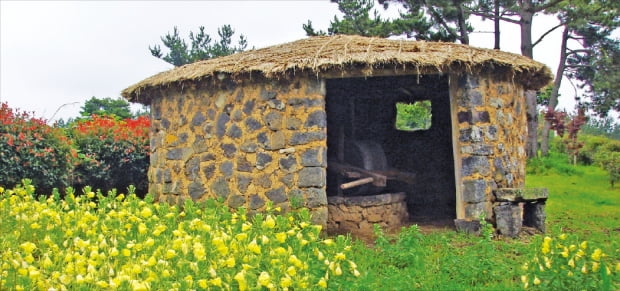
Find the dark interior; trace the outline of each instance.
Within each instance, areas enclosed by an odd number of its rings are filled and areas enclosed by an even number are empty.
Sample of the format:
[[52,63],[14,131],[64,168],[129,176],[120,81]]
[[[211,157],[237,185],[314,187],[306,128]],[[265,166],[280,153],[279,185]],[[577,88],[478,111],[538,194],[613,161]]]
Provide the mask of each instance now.
[[[333,79],[326,80],[326,101],[328,140],[328,181],[327,192],[328,196],[341,195],[372,195],[384,193],[407,192],[409,213],[412,218],[451,219],[455,218],[455,187],[448,77],[439,75],[409,75],[404,76]],[[355,163],[357,167],[381,169],[387,162],[387,167],[415,174],[414,184],[394,180],[388,180],[386,187],[377,187],[368,184],[343,191],[337,186],[350,180],[335,172],[329,161],[343,161],[347,164]],[[413,103],[422,100],[432,100],[432,124],[429,130],[411,131],[396,130],[395,123],[397,102]],[[383,149],[385,162],[375,153]],[[366,152],[362,152],[354,147],[366,145]],[[344,150],[339,157],[339,149]],[[348,157],[343,160],[345,153]]]

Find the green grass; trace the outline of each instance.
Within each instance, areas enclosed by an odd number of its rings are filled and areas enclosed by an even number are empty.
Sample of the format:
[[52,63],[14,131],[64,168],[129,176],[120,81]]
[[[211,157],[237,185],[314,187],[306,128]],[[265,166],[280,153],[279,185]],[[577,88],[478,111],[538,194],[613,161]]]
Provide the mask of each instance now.
[[[528,171],[536,173],[527,175],[527,187],[545,187],[549,189],[550,196],[547,205],[547,233],[543,235],[522,236],[518,239],[495,239],[491,241],[476,237],[451,231],[441,231],[425,235],[421,234],[414,227],[403,232],[390,243],[385,242],[385,237],[379,236],[375,246],[369,246],[361,242],[355,243],[352,253],[361,270],[365,270],[352,288],[356,290],[410,290],[414,289],[435,290],[504,290],[521,289],[522,285],[520,278],[523,273],[520,267],[535,256],[539,251],[544,235],[555,237],[563,233],[569,234],[571,238],[577,241],[587,240],[590,246],[600,247],[612,262],[620,262],[620,188],[611,189],[605,171],[593,166],[571,166],[565,156],[555,154],[550,157],[535,161],[528,166]],[[573,286],[578,289],[594,289],[587,286]]]

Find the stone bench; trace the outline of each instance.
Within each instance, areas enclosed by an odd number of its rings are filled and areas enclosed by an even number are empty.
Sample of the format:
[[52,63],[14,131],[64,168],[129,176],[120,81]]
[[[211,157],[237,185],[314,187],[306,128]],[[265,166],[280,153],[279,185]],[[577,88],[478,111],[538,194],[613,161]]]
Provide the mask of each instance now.
[[545,210],[545,204],[548,197],[548,189],[544,188],[501,188],[493,191],[494,197],[493,210],[495,218],[496,227],[500,234],[511,237],[516,237],[523,226],[533,227],[545,233],[545,221],[546,217]]

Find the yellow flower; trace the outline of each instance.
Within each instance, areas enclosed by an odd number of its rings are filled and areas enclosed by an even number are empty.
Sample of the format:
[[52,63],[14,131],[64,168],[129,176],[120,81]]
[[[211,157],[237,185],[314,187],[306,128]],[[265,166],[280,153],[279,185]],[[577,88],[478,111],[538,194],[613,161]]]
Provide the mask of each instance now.
[[236,262],[234,257],[230,257],[224,261],[224,266],[231,268],[235,266]]
[[291,286],[293,282],[291,278],[288,275],[283,277],[280,280],[280,287],[285,288],[287,288]]
[[615,267],[615,272],[620,272],[620,262],[618,262]]
[[295,276],[297,272],[296,271],[295,267],[293,266],[289,266],[286,271],[287,274],[291,276]]
[[123,256],[128,257],[131,255],[131,250],[130,250],[126,248],[121,251],[121,252]]
[[597,250],[596,248],[591,256],[591,258],[595,261],[600,261],[601,257],[602,256],[604,255],[601,250],[597,248]]
[[292,264],[296,267],[298,268],[302,268],[303,266],[303,262],[296,257],[296,255],[291,255],[288,260],[288,262]]
[[204,246],[200,243],[196,242],[193,246],[193,253],[196,259],[200,261],[206,260],[206,252]]
[[256,238],[249,243],[248,248],[250,251],[256,254],[261,254],[261,249],[258,245],[256,241]]
[[242,231],[244,231],[244,232],[250,229],[251,229],[252,225],[252,224],[248,222],[244,222],[242,225]]
[[145,207],[140,211],[140,215],[144,218],[148,218],[152,216],[152,211],[149,207]]
[[540,279],[535,276],[534,281],[533,279],[533,284],[535,285],[539,285],[541,283]]
[[176,255],[176,251],[171,249],[168,249],[166,252],[165,257],[166,259],[170,259],[175,257]]
[[586,264],[584,264],[581,269],[581,271],[583,274],[587,274],[588,272],[588,270]]
[[569,255],[569,251],[567,247],[564,247],[562,253],[561,251],[561,255],[565,258],[567,258]]
[[150,287],[147,282],[143,282],[136,280],[132,280],[131,283],[131,287],[133,291],[148,291]]
[[284,243],[286,241],[287,235],[285,232],[280,232],[275,234],[276,240],[281,243]]
[[149,258],[146,263],[147,266],[151,267],[157,264],[157,263],[156,259],[153,256],[149,257]]
[[567,237],[568,236],[564,233],[560,235],[559,238],[561,240],[565,240]]
[[147,231],[148,230],[146,225],[144,223],[140,223],[138,226],[138,230],[139,234],[145,234]]
[[212,279],[209,281],[210,283],[211,284],[218,287],[222,287],[222,279],[219,277],[215,277],[217,278]]
[[572,258],[568,261],[568,265],[573,268],[575,267],[575,263],[573,258]]
[[360,276],[360,272],[356,269],[353,270],[353,274],[355,277],[359,277]]
[[269,273],[265,271],[264,271],[262,272],[261,272],[258,278],[258,282],[260,286],[264,286],[267,287],[270,283],[271,279]]
[[273,215],[268,215],[263,223],[263,226],[269,228],[274,228],[276,223],[272,216]]
[[588,242],[586,241],[584,241],[580,244],[580,248],[584,250],[587,248]]
[[593,262],[592,265],[592,271],[595,272],[599,270],[599,266],[600,267],[598,262]]
[[344,253],[340,252],[336,254],[335,257],[336,260],[342,260],[346,259],[346,255]]
[[199,287],[205,289],[208,287],[208,283],[206,279],[201,279],[197,281]]
[[115,247],[114,247],[110,250],[109,255],[113,257],[114,257],[118,255],[119,253],[118,249]]
[[334,241],[331,239],[326,239],[322,241],[325,245],[330,246],[334,244]]
[[337,264],[335,269],[334,272],[335,275],[338,276],[342,275],[342,270],[339,264]]
[[35,244],[31,242],[24,242],[26,243],[22,243],[20,246],[25,253],[29,254],[33,252],[37,247],[36,244]]
[[245,278],[245,270],[243,270],[239,272],[232,278],[237,281],[239,286],[239,290],[242,291],[247,290],[248,288],[247,282]]
[[326,289],[327,287],[327,280],[326,282],[325,278],[321,278],[317,284],[320,287]]
[[237,234],[235,235],[235,239],[238,241],[245,241],[248,237],[247,233],[242,233],[244,232]]

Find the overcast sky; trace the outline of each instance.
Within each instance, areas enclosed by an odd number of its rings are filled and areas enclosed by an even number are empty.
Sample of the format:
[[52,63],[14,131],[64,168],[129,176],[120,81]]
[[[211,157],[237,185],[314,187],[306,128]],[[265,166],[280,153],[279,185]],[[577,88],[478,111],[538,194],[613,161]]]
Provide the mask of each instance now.
[[[301,25],[312,19],[314,28],[325,29],[334,15],[339,13],[336,5],[327,0],[297,1],[69,1],[0,1],[0,101],[7,102],[11,107],[34,112],[36,116],[52,119],[73,117],[78,116],[83,102],[92,96],[118,98],[123,89],[147,77],[172,68],[170,64],[151,56],[147,46],[161,43],[159,38],[177,26],[184,37],[202,25],[213,38],[217,38],[217,27],[227,23],[248,38],[249,46],[258,48],[292,41],[306,37]],[[547,37],[535,51],[535,59],[547,64],[554,72],[558,62],[559,32]],[[519,31],[516,25],[502,24],[502,50],[519,53]],[[477,32],[471,35],[471,44],[475,46],[493,48],[492,33]],[[555,24],[554,17],[535,18],[534,34],[536,38]],[[572,107],[572,89],[565,85],[561,106]],[[484,25],[474,24],[477,31],[492,31],[492,22]]]

